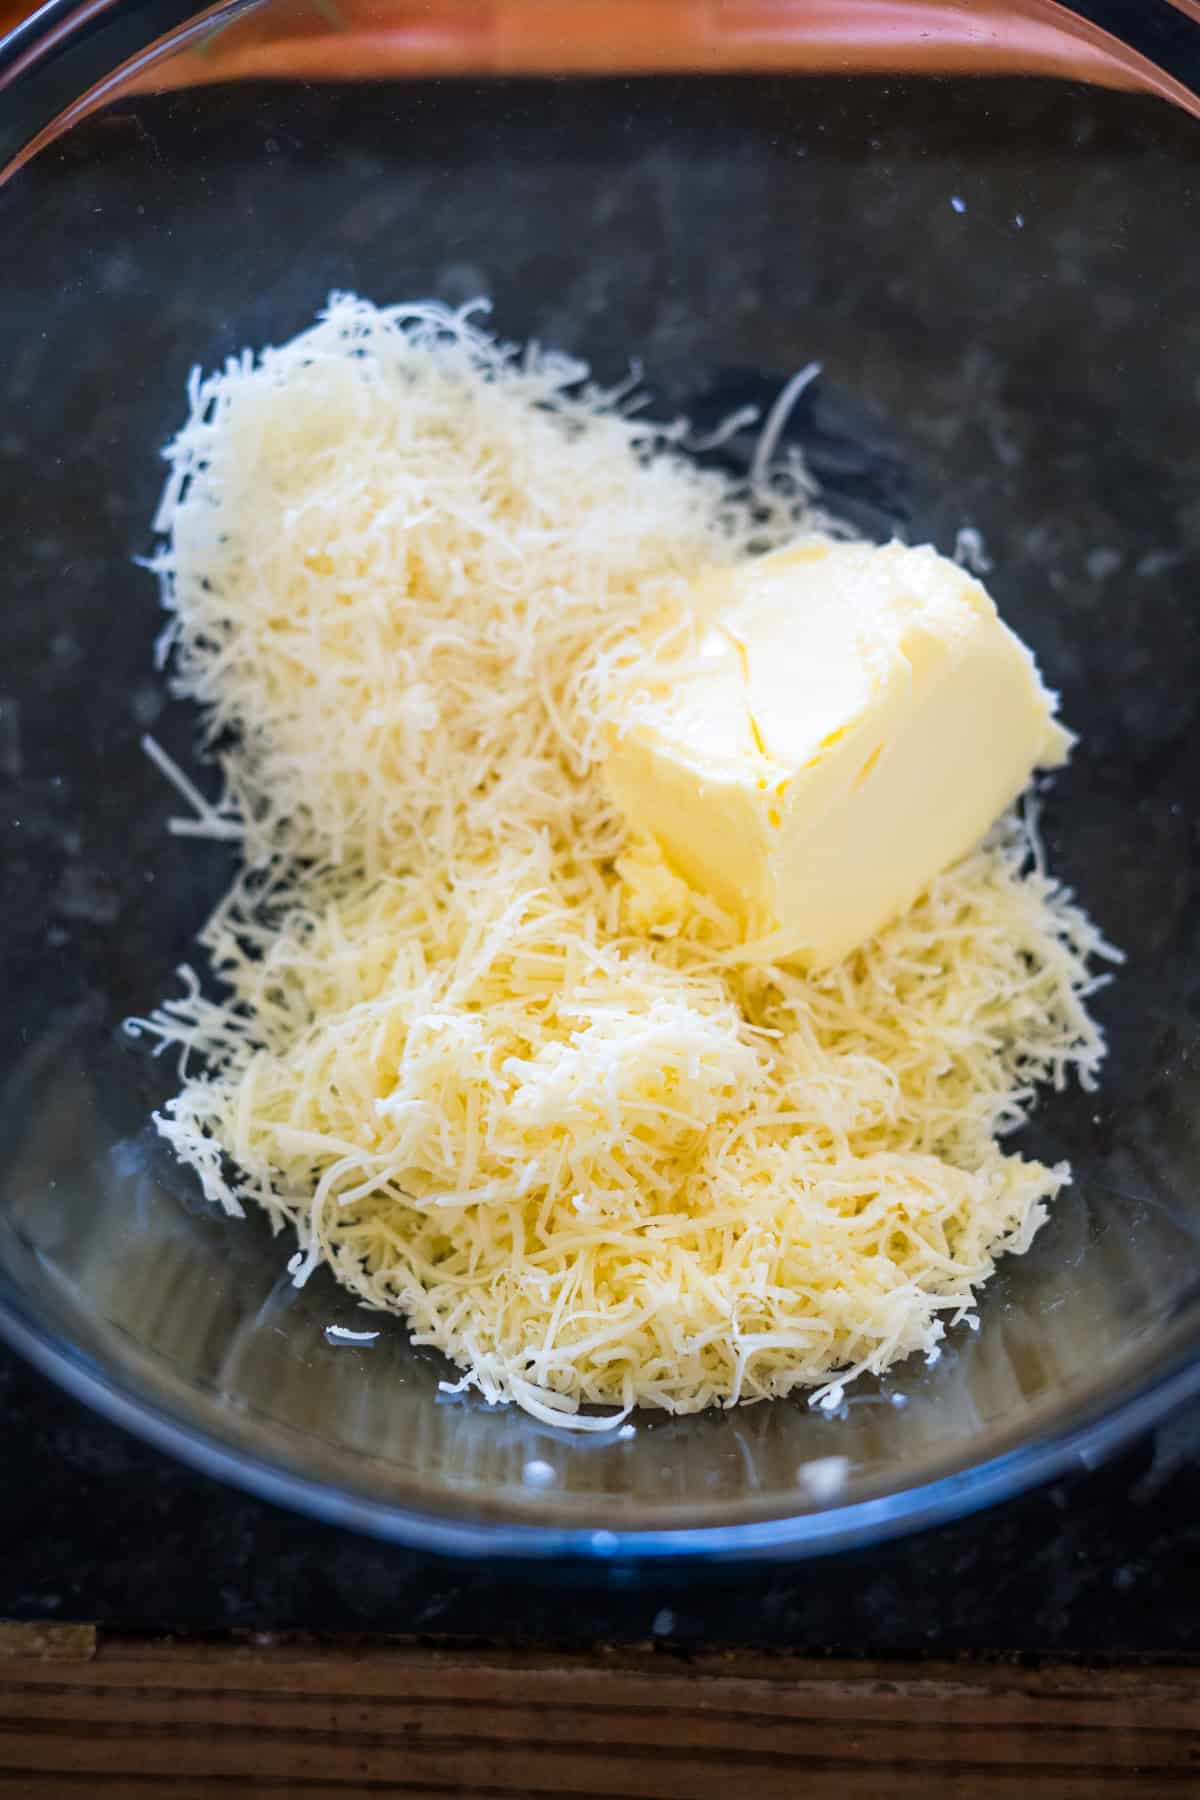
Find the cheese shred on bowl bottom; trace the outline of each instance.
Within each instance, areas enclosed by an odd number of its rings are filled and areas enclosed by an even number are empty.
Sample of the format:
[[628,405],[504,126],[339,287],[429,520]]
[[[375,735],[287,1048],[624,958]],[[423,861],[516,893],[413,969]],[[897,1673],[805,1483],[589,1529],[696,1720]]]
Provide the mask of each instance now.
[[499,345],[461,312],[426,306],[381,309],[338,295],[312,331],[191,384],[189,419],[168,451],[171,472],[157,521],[175,691],[199,701],[224,790],[175,829],[240,841],[242,871],[200,938],[212,969],[141,1025],[182,1051],[183,1085],[156,1122],[212,1200],[238,1216],[250,1202],[296,1233],[295,1280],[323,1263],[369,1307],[402,1313],[416,1343],[438,1347],[462,1370],[457,1384],[560,1425],[605,1430],[635,1405],[681,1413],[811,1389],[828,1404],[852,1377],[933,1347],[973,1306],[999,1255],[1025,1251],[1070,1172],[1003,1151],[1002,1139],[1025,1120],[1039,1083],[1094,1082],[1104,1043],[1086,1008],[1096,958],[1115,954],[1044,868],[1030,817],[1013,815],[871,942],[820,974],[739,958],[739,925],[674,875],[648,841],[628,835],[600,776],[607,708],[695,649],[705,628],[696,575],[812,531],[803,471],[786,463],[748,489],[680,454],[684,428],[647,425],[568,357]]

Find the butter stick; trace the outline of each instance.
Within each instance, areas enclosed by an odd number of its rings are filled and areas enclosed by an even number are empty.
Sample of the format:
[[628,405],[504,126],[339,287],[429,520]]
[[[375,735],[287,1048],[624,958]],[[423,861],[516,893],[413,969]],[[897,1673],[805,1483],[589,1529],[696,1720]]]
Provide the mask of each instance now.
[[674,872],[741,920],[748,952],[822,968],[843,958],[907,908],[936,875],[972,848],[1027,784],[1034,769],[1065,761],[1072,739],[1055,718],[1055,697],[1044,687],[1031,653],[1003,622],[983,585],[930,547],[874,546],[815,538],[705,579],[712,622],[694,658],[663,670],[663,680],[613,721],[605,777],[629,824],[653,837]]

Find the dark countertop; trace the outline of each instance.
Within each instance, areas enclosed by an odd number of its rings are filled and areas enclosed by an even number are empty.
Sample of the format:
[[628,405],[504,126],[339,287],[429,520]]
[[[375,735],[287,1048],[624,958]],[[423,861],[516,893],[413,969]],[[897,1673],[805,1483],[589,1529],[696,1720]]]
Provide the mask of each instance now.
[[[380,147],[421,137],[420,90],[394,115],[373,117],[369,92],[313,99],[312,146],[289,134],[287,108],[265,89],[228,101],[225,166],[211,170],[191,160],[187,102],[144,103],[98,119],[34,175],[50,223],[0,297],[7,337],[19,347],[0,379],[0,483],[22,514],[22,550],[8,593],[29,664],[0,664],[0,692],[18,667],[18,705],[0,716],[0,779],[47,772],[43,811],[15,820],[3,917],[40,945],[51,906],[64,998],[124,954],[114,986],[127,996],[144,972],[113,926],[127,900],[51,778],[80,731],[54,707],[44,609],[63,627],[49,641],[60,664],[101,656],[117,637],[146,679],[132,697],[140,729],[162,704],[149,667],[156,617],[147,585],[130,608],[129,551],[143,548],[158,475],[150,450],[174,417],[187,365],[297,327],[332,286],[356,283],[382,298],[432,290],[455,303],[490,285],[506,330],[535,317],[548,340],[608,356],[638,349],[661,372],[700,359],[726,326],[755,364],[785,371],[798,327],[779,307],[785,284],[807,343],[889,414],[899,411],[905,359],[931,369],[923,406],[904,421],[935,496],[927,529],[947,543],[963,518],[980,523],[1015,597],[1065,591],[1040,621],[1048,663],[1072,683],[1068,607],[1087,614],[1117,591],[1156,609],[1159,643],[1129,635],[1128,653],[1186,661],[1196,653],[1180,545],[1197,536],[1194,404],[1151,377],[1154,344],[1198,327],[1183,253],[1194,195],[1179,118],[1143,109],[1144,142],[1113,95],[1057,103],[1050,90],[980,87],[976,150],[960,157],[953,107],[931,136],[920,101],[876,82],[843,135],[818,123],[757,162],[747,153],[748,89],[717,84],[692,157],[659,146],[646,109],[592,141],[580,108],[578,167],[596,171],[592,230],[616,211],[634,235],[626,269],[601,281],[575,268],[569,221],[537,237],[537,263],[509,254],[502,215],[467,132],[478,105],[469,95],[430,140],[429,165],[447,169],[461,254],[448,263],[436,217],[425,240],[426,174],[402,192]],[[87,1621],[125,1629],[379,1631],[570,1643],[657,1638],[858,1654],[991,1651],[1122,1657],[1193,1652],[1200,1594],[1200,1405],[1177,1416],[1101,1470],[1083,1470],[1004,1508],[879,1549],[773,1568],[592,1573],[586,1587],[542,1567],[450,1562],[348,1536],[227,1490],[132,1441],[0,1351],[0,1617]],[[844,291],[753,222],[784,207],[802,157],[822,164],[821,204],[854,235],[893,215],[901,189],[961,277],[958,338],[929,355],[930,297],[920,264],[881,288],[869,263]],[[489,126],[508,206],[555,205],[539,90]],[[1143,748],[1146,782],[1174,752],[1169,696],[1156,693],[1145,717],[1115,675],[1103,694],[1072,693],[1077,719],[1090,701]],[[1072,414],[1050,417],[1043,370],[1072,347],[1083,317],[1095,351],[1093,388],[1067,388]],[[335,234],[314,243],[304,203],[331,211],[320,134],[337,135],[351,194]],[[1041,375],[1023,368],[1021,307],[1036,308],[1047,267],[1070,302],[1043,324]],[[1094,462],[1110,416],[1109,382],[1143,321],[1124,438]],[[46,965],[11,958],[0,995],[9,1018],[45,1004]],[[84,504],[67,550],[49,467],[62,448]],[[53,406],[59,341],[76,345],[67,390],[88,413],[65,439]],[[1094,230],[1039,235],[1039,220],[1082,186]],[[245,267],[229,252],[228,217],[256,220]],[[555,130],[569,134],[576,100],[556,90],[545,104]],[[96,155],[95,193],[71,185],[72,158]],[[1172,484],[1140,489],[1137,471],[1165,454]],[[129,344],[130,384],[116,382],[110,368],[113,336]],[[102,730],[76,746],[81,767],[113,749]],[[125,801],[110,793],[104,830],[123,842]],[[173,297],[170,310],[143,292],[147,268]],[[632,319],[617,305],[622,281],[644,298]],[[171,240],[171,206],[187,204],[188,229]],[[89,279],[63,277],[68,243]],[[181,916],[180,946],[202,906],[198,896]],[[1039,436],[1052,428],[1057,461],[1041,461]],[[1148,862],[1146,899],[1162,900],[1156,865]],[[129,442],[147,447],[142,465],[129,467]],[[683,191],[704,216],[678,216]],[[276,172],[259,181],[262,143]]]
[[0,1615],[29,1620],[86,1621],[127,1630],[385,1632],[563,1645],[664,1639],[685,1647],[741,1645],[841,1655],[1007,1653],[1125,1658],[1193,1654],[1200,1645],[1200,1404],[1184,1410],[1102,1469],[1080,1471],[1003,1508],[876,1549],[776,1567],[634,1571],[618,1567],[571,1582],[539,1565],[441,1560],[297,1518],[194,1473],[95,1417],[6,1352],[0,1354],[0,1432],[6,1447],[6,1477],[0,1484]]

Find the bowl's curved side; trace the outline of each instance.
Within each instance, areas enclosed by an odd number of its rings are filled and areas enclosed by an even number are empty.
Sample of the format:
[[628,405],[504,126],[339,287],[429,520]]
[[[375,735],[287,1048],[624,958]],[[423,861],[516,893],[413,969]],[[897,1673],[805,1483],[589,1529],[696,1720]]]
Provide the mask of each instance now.
[[0,36],[0,179],[92,111],[121,94],[240,79],[355,80],[664,73],[910,73],[932,75],[1040,75],[1145,91],[1200,114],[1200,15],[1193,0],[1148,0],[1136,9],[1107,0],[985,0],[966,12],[957,0],[826,0],[715,9],[705,0],[675,0],[649,8],[636,0],[503,0],[485,9],[448,0],[440,9],[401,9],[384,21],[374,0],[344,0],[337,8],[292,0],[224,0],[199,8],[190,0],[49,0]]
[[616,1565],[688,1557],[727,1562],[801,1558],[848,1550],[947,1523],[1019,1495],[1079,1465],[1095,1467],[1200,1390],[1200,1338],[1146,1382],[1112,1404],[1086,1410],[1048,1431],[1043,1438],[1013,1447],[970,1469],[950,1470],[926,1483],[869,1500],[732,1525],[629,1530],[496,1521],[387,1504],[349,1486],[318,1482],[280,1464],[239,1454],[212,1434],[185,1425],[45,1337],[23,1305],[0,1290],[0,1338],[77,1400],[157,1449],[254,1496],[396,1544],[441,1554]]

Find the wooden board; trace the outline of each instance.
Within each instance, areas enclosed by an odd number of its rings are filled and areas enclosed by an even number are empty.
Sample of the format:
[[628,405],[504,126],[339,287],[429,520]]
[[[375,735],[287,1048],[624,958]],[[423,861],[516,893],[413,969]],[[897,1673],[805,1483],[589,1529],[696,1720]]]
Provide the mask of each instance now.
[[221,1794],[324,1800],[374,1794],[483,1800],[892,1800],[947,1795],[956,1800],[1091,1800],[1098,1795],[1200,1795],[1200,1670],[1180,1667],[1027,1669],[999,1663],[850,1663],[736,1654],[689,1659],[660,1652],[600,1651],[579,1655],[431,1648],[402,1642],[130,1641],[79,1627],[0,1626],[0,1795],[199,1800]]

